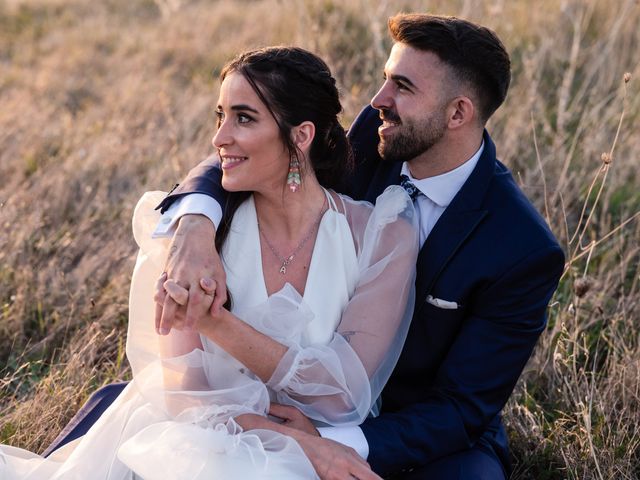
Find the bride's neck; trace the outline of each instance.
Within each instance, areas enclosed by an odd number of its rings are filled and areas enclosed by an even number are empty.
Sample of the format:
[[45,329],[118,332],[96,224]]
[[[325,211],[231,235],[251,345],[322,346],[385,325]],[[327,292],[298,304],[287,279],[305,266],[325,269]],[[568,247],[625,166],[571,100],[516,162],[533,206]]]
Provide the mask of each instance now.
[[267,192],[254,192],[254,200],[258,222],[263,230],[276,232],[288,239],[295,239],[309,230],[309,225],[316,221],[317,217],[325,202],[325,193],[315,178],[305,180],[297,192],[291,192],[288,187],[281,191]]

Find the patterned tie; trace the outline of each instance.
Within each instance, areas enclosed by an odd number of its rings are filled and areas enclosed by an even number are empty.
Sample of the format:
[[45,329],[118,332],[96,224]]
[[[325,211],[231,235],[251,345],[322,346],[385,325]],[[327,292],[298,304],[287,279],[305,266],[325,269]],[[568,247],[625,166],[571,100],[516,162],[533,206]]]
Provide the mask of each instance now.
[[400,186],[403,187],[410,197],[413,202],[418,196],[424,194],[410,181],[409,177],[403,174],[404,175],[400,175]]

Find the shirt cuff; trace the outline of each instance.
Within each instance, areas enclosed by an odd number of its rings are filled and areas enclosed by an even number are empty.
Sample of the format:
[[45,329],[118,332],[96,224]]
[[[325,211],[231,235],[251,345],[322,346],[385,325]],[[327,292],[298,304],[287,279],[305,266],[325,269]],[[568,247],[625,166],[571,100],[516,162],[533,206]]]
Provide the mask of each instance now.
[[152,238],[162,238],[171,237],[175,230],[177,223],[182,216],[190,214],[196,214],[203,215],[209,219],[214,225],[217,228],[222,218],[222,210],[218,202],[213,198],[205,194],[193,193],[182,197],[177,200],[162,214],[161,218],[152,235]]
[[352,448],[365,460],[367,459],[369,452],[369,447],[365,436],[360,427],[318,427],[317,429],[322,438],[326,438],[337,442]]

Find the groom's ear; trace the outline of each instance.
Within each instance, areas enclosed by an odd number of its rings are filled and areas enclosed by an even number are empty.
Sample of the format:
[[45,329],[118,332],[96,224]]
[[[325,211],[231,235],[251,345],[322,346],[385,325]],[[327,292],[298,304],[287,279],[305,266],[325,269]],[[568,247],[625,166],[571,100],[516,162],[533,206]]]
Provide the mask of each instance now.
[[453,99],[449,104],[447,108],[447,126],[451,129],[457,129],[464,125],[476,120],[476,112],[474,103],[469,97],[461,95]]
[[293,127],[291,131],[292,139],[293,143],[297,146],[297,148],[306,153],[310,147],[315,135],[315,126],[311,121],[305,121],[297,126]]

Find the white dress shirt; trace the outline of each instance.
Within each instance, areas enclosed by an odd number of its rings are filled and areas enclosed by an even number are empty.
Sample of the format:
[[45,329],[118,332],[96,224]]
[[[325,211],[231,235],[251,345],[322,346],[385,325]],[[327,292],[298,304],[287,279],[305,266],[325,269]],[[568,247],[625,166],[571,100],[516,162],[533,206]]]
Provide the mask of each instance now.
[[[477,152],[467,161],[455,169],[440,175],[417,180],[411,174],[407,162],[403,163],[401,173],[407,176],[423,195],[419,195],[415,200],[418,212],[420,233],[420,245],[422,246],[438,220],[472,173],[484,149],[484,140]],[[207,216],[216,226],[220,223],[222,216],[222,210],[220,206],[212,197],[202,194],[191,194],[180,198],[163,214],[159,223],[153,234],[154,238],[171,236],[180,217],[187,214],[199,214]],[[320,435],[348,446],[357,451],[360,456],[366,460],[369,452],[369,446],[360,426],[350,427],[322,427],[318,428]]]
[[177,227],[177,223],[182,216],[189,214],[197,214],[204,215],[212,221],[217,228],[222,218],[222,211],[221,207],[217,201],[206,194],[194,193],[182,197],[176,201],[162,214],[161,219],[158,224],[152,235],[153,238],[171,237]]
[[453,170],[439,175],[418,180],[413,177],[406,162],[402,164],[401,174],[406,175],[409,179],[422,194],[415,198],[415,203],[418,212],[420,232],[420,246],[422,246],[443,212],[449,205],[473,171],[484,149],[484,140],[477,152],[467,161]]

